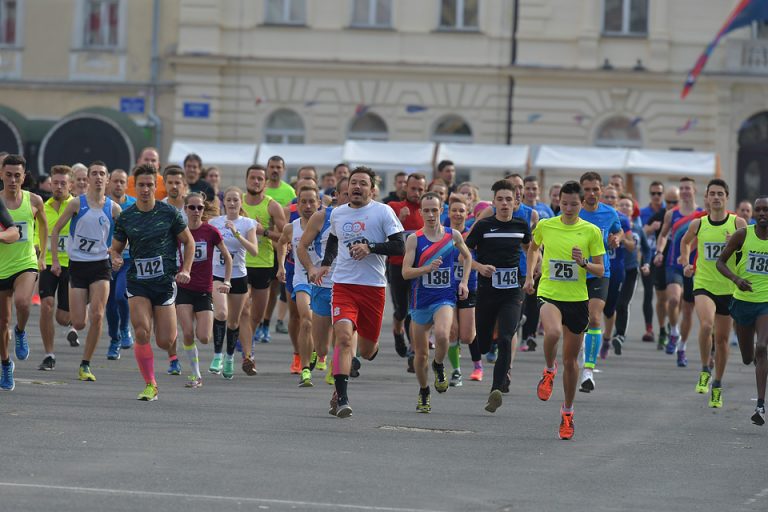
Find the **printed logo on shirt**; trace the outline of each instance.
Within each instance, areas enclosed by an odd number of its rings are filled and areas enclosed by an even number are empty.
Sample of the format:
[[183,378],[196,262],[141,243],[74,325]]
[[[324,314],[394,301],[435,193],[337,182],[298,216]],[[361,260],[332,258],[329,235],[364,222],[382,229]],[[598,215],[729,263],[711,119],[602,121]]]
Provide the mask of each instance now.
[[354,222],[347,222],[342,226],[342,230],[346,233],[359,233],[365,230],[365,223],[360,221],[356,221]]

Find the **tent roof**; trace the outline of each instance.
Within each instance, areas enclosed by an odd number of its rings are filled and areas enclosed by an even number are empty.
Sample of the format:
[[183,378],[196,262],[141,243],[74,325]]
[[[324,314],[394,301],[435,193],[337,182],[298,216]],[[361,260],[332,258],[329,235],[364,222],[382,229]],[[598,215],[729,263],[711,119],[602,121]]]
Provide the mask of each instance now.
[[344,146],[343,159],[353,165],[363,165],[370,166],[375,171],[391,171],[395,170],[418,171],[432,171],[435,146],[434,142],[389,142],[367,141],[355,141],[347,140]]
[[530,148],[526,146],[484,144],[440,143],[435,161],[450,160],[460,167],[470,167],[474,169],[501,169],[519,171],[525,171],[527,167]]
[[628,156],[625,171],[629,173],[652,175],[696,175],[711,176],[715,174],[717,165],[715,153],[679,151],[637,150],[630,150]]
[[282,157],[288,166],[295,167],[310,165],[321,167],[333,167],[343,161],[343,145],[301,144],[272,144],[264,143],[259,146],[258,152],[257,163],[262,165],[266,165],[268,160],[271,156],[278,155]]
[[579,147],[548,145],[543,145],[539,149],[534,166],[545,170],[550,169],[596,171],[610,171],[619,172],[625,168],[628,150],[617,148]]
[[167,162],[181,165],[188,154],[195,153],[199,155],[205,165],[240,165],[247,167],[255,162],[257,146],[256,144],[244,143],[218,142],[206,140],[184,140],[178,139],[173,141]]

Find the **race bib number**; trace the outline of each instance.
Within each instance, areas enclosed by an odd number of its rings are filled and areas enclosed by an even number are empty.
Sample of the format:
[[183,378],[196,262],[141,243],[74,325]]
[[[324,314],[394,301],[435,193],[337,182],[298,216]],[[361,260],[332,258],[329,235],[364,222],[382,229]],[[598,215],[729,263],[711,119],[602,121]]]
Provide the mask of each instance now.
[[17,242],[26,242],[29,240],[29,236],[28,227],[27,223],[22,221],[23,222],[16,222],[16,225],[19,231],[20,237]]
[[225,261],[223,255],[223,254],[220,250],[216,249],[214,253],[218,254],[218,265],[221,266],[225,266]]
[[196,242],[195,245],[194,260],[192,261],[197,262],[205,261],[208,259],[207,254],[207,242]]
[[746,264],[746,271],[753,274],[768,275],[768,254],[759,253],[755,253],[749,252]]
[[459,263],[454,268],[454,278],[456,281],[460,281],[463,277],[464,273],[464,267],[463,265]]
[[714,261],[718,259],[720,255],[726,244],[725,243],[711,242],[704,242],[705,260],[708,261]]
[[607,249],[607,254],[609,259],[612,260],[616,258],[616,249],[614,248],[611,248]]
[[93,239],[89,239],[81,236],[77,236],[76,243],[77,250],[80,252],[90,254],[97,251],[96,245],[98,240]]
[[578,274],[576,262],[572,260],[549,260],[549,279],[555,281],[578,281]]
[[60,235],[58,240],[58,244],[57,250],[60,252],[66,252],[68,235]]
[[436,289],[443,288],[447,288],[451,285],[450,272],[450,268],[439,268],[422,276],[422,286],[425,288]]
[[519,287],[518,278],[518,268],[497,268],[492,276],[492,287],[498,289],[510,289]]
[[162,276],[164,273],[162,257],[158,256],[153,258],[141,258],[135,260],[135,264],[137,279],[153,279]]

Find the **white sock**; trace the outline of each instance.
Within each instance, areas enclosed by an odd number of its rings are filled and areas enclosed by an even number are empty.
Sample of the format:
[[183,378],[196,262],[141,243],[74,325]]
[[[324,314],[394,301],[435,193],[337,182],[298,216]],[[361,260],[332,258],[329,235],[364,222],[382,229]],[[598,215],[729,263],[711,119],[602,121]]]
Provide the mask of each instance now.
[[188,358],[192,371],[192,375],[197,378],[201,378],[201,375],[199,365],[199,355],[198,350],[196,345],[193,340],[193,344],[191,346],[183,345],[184,351]]
[[584,368],[582,376],[582,380],[590,379],[593,378],[593,373],[592,369]]
[[671,325],[670,328],[670,335],[673,336],[678,336],[681,334],[677,325]]
[[678,345],[677,351],[686,351],[687,341],[681,341]]

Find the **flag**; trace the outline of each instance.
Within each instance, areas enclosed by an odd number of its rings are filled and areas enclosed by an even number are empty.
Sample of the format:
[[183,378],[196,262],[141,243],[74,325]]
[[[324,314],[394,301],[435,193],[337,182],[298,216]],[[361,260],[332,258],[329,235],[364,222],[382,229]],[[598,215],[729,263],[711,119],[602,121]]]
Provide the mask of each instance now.
[[423,112],[428,110],[428,107],[422,105],[408,104],[410,105],[406,105],[405,109],[407,113],[412,113],[410,114]]
[[698,119],[696,118],[689,118],[684,125],[676,130],[677,134],[681,134],[691,130],[698,124]]
[[642,117],[635,117],[630,121],[630,125],[631,127],[635,127],[644,120]]
[[527,119],[528,121],[528,123],[534,123],[542,117],[542,114],[536,113],[532,113],[534,114],[530,114]]
[[361,116],[365,114],[368,110],[370,106],[361,103],[355,106],[355,115],[357,116]]
[[768,21],[768,0],[741,0],[731,13],[723,26],[717,34],[714,39],[706,48],[696,62],[694,67],[687,76],[681,95],[681,99],[685,99],[690,92],[712,53],[723,36],[732,31],[742,27],[747,26],[756,21]]
[[317,101],[306,101],[304,104],[305,107],[311,107],[317,104]]

